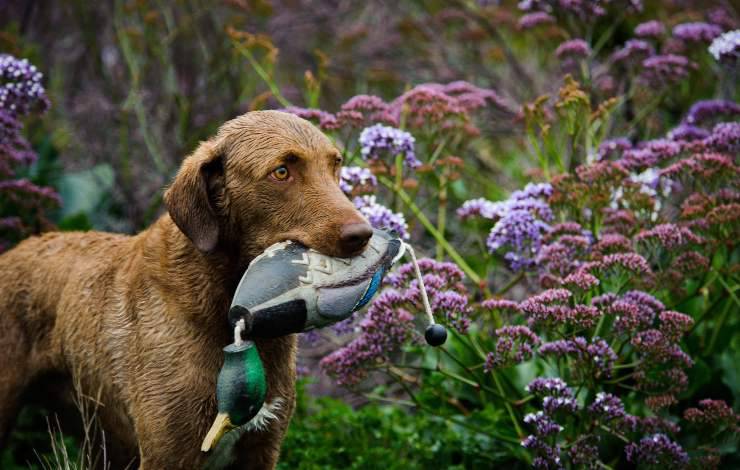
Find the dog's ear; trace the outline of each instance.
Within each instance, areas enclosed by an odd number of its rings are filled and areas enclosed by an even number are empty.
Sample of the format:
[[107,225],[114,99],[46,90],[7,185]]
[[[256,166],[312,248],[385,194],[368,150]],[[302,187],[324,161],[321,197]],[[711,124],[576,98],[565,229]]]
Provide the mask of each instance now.
[[193,243],[201,252],[210,252],[214,250],[219,240],[220,224],[217,202],[223,200],[225,188],[224,179],[224,162],[223,153],[214,142],[203,142],[192,155],[185,159],[173,182],[164,195],[164,202],[172,219],[178,227]]

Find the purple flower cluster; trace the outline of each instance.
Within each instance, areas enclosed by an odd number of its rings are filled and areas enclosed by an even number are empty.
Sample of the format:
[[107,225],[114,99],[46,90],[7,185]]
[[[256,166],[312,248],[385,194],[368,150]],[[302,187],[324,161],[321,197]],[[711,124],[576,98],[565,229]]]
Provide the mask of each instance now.
[[0,252],[4,251],[13,242],[28,234],[40,231],[52,225],[44,215],[46,209],[60,204],[60,198],[52,188],[39,186],[25,178],[18,178],[17,173],[20,166],[29,165],[36,161],[37,155],[22,134],[23,125],[21,121],[28,113],[45,111],[49,105],[41,80],[42,74],[25,59],[19,59],[6,54],[0,54],[0,237]]
[[615,63],[621,63],[633,66],[641,63],[645,58],[653,56],[655,53],[655,49],[653,45],[646,41],[637,39],[632,39],[625,42],[624,46],[613,54],[612,59]]
[[524,15],[519,19],[518,24],[519,29],[525,30],[534,28],[540,25],[547,24],[551,24],[555,22],[555,18],[549,14],[541,11],[538,12],[530,13]]
[[41,82],[43,75],[26,59],[19,59],[7,54],[0,54],[0,108],[3,112],[15,117],[25,115],[33,111],[45,111],[49,104],[44,88]]
[[555,54],[560,60],[567,57],[576,58],[582,58],[590,56],[591,51],[590,47],[586,41],[582,39],[571,39],[560,44],[556,50]]
[[682,124],[671,130],[667,135],[667,138],[674,141],[690,142],[707,138],[711,133],[705,129],[689,124]]
[[415,168],[422,164],[416,157],[414,149],[415,139],[410,133],[393,127],[377,124],[366,128],[361,133],[359,139],[362,157],[366,160],[377,160],[384,156],[394,157],[402,154],[404,157],[404,164],[410,168]]
[[575,337],[574,339],[562,340],[558,340],[542,344],[539,350],[540,354],[546,356],[553,356],[557,358],[572,357],[574,360],[574,375],[583,378],[591,376],[598,379],[611,377],[613,366],[617,359],[617,355],[608,344],[602,339],[595,337],[590,344],[584,337]]
[[570,290],[562,289],[549,289],[540,294],[531,297],[520,303],[520,308],[527,318],[529,325],[533,327],[542,326],[556,327],[568,325],[580,328],[589,328],[595,325],[601,315],[598,309],[592,306],[578,304],[571,306],[567,301],[573,296]]
[[589,412],[603,422],[625,419],[626,413],[622,401],[616,396],[612,394],[602,392],[598,392],[594,401],[588,408]]
[[613,294],[607,294],[603,296],[597,297],[592,300],[593,305],[598,306],[614,317],[614,331],[619,334],[631,335],[635,332],[643,329],[650,328],[658,314],[665,308],[663,304],[649,294],[641,291],[630,291],[619,297]]
[[[610,0],[521,0],[518,4],[519,9],[525,11],[539,11],[551,13],[555,12],[572,15],[583,21],[594,21],[598,18],[607,14],[607,8],[611,2]],[[638,11],[642,9],[642,2],[639,0],[629,0],[624,2],[628,8]]]
[[364,127],[375,122],[385,121],[385,115],[388,111],[388,104],[378,97],[373,95],[356,95],[343,104],[336,117],[342,125],[359,128]]
[[349,196],[353,195],[353,191],[369,192],[373,192],[377,186],[378,183],[376,178],[369,169],[355,166],[351,167],[341,167],[340,180],[339,184],[342,191]]
[[699,245],[705,242],[703,239],[695,234],[689,229],[685,227],[681,227],[674,224],[659,224],[648,230],[641,231],[635,238],[637,242],[653,242],[658,244],[667,250],[670,250],[690,244]]
[[625,151],[631,149],[633,146],[631,141],[623,136],[618,138],[608,139],[603,141],[599,146],[598,153],[599,160],[604,160],[616,155],[621,155]]
[[476,216],[496,221],[490,232],[486,243],[490,252],[504,251],[504,258],[513,271],[534,268],[535,260],[541,246],[543,235],[548,232],[550,227],[547,223],[552,219],[552,212],[548,204],[544,200],[552,194],[552,187],[548,184],[534,184],[530,183],[524,189],[514,192],[506,201],[498,202],[493,202],[482,199],[466,201],[457,211],[458,216],[464,219]]
[[639,24],[635,27],[634,32],[636,36],[646,38],[658,38],[662,36],[665,32],[665,28],[663,24],[656,20],[651,20]]
[[390,354],[412,338],[413,328],[413,315],[404,308],[406,300],[402,293],[394,290],[384,290],[374,301],[369,308],[365,317],[360,323],[361,334],[346,346],[321,359],[321,366],[326,372],[335,377],[338,383],[342,385],[353,385],[365,378],[367,374],[367,365],[386,362],[390,359]]
[[732,31],[729,31],[714,39],[708,50],[710,53],[718,62],[732,64],[736,62],[740,56],[740,30],[736,30]]
[[724,116],[731,118],[740,118],[740,104],[727,100],[716,99],[714,100],[704,100],[696,102],[691,106],[684,119],[685,123],[691,124],[696,126],[705,124],[707,121]]
[[695,424],[710,426],[717,428],[726,426],[736,432],[739,430],[740,418],[725,401],[721,400],[706,399],[699,402],[699,408],[689,408],[684,411],[684,418],[688,421]]
[[625,448],[625,453],[627,461],[636,465],[653,465],[657,468],[684,468],[688,465],[689,459],[688,455],[680,445],[668,438],[665,434],[658,433],[653,435],[644,437],[637,443],[630,443]]
[[405,239],[409,239],[408,227],[403,213],[395,213],[385,206],[378,203],[374,195],[356,196],[353,200],[355,206],[374,228],[381,229],[387,229],[395,231],[400,236]]
[[494,351],[488,353],[485,361],[484,370],[487,372],[497,368],[518,364],[531,358],[533,354],[533,347],[539,345],[540,341],[539,337],[528,328],[524,326],[506,326],[496,330],[494,335],[498,338],[496,344]]
[[340,128],[340,124],[335,115],[322,110],[310,108],[303,108],[294,106],[290,106],[279,110],[288,113],[293,114],[304,119],[311,121],[319,125],[320,128],[324,130],[334,130]]
[[641,75],[648,85],[655,88],[662,88],[668,85],[682,80],[688,76],[691,69],[697,66],[686,57],[674,54],[664,54],[662,55],[656,55],[643,60],[642,65],[643,69]]
[[653,167],[664,161],[679,155],[682,150],[681,144],[667,139],[656,139],[642,143],[635,147],[624,152],[622,159],[617,161],[625,168],[634,170],[639,169],[644,169],[649,167]]
[[527,436],[522,442],[522,446],[527,449],[535,455],[534,464],[537,468],[562,468],[560,453],[560,446],[552,444],[554,436],[562,431],[563,427],[554,421],[554,416],[560,411],[571,414],[576,411],[577,407],[572,390],[559,378],[536,378],[526,386],[525,390],[542,399],[543,403],[543,410],[527,414],[524,418],[524,422],[533,429],[533,433]]
[[673,36],[683,41],[696,43],[699,42],[709,43],[722,34],[722,28],[716,25],[702,22],[692,22],[690,23],[684,23],[674,26],[673,31]]

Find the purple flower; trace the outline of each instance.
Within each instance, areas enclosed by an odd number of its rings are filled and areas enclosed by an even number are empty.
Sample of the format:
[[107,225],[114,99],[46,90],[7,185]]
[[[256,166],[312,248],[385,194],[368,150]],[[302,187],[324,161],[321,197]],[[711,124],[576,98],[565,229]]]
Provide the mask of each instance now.
[[740,122],[725,122],[715,125],[712,130],[711,135],[702,141],[703,146],[714,151],[735,152],[740,151]]
[[418,128],[423,127],[428,124],[442,125],[442,127],[452,128],[456,126],[469,124],[470,113],[478,109],[491,106],[496,110],[508,116],[514,116],[518,114],[517,107],[498,95],[495,91],[478,87],[463,81],[456,81],[448,84],[430,83],[421,84],[406,92],[393,101],[385,115],[386,122],[400,123],[401,112],[405,113],[408,125]]
[[49,105],[44,88],[41,82],[43,75],[26,59],[19,59],[7,54],[0,54],[0,108],[14,117],[22,116],[34,110],[45,111]]
[[594,469],[599,468],[600,459],[599,461],[598,445],[600,441],[600,436],[591,434],[587,434],[578,437],[568,452],[572,463],[580,468]]
[[727,426],[735,426],[738,420],[738,417],[727,403],[722,400],[704,399],[699,402],[699,408],[690,408],[684,411],[684,418],[688,421],[697,424],[709,425],[714,427]]
[[740,56],[740,30],[736,30],[732,31],[729,31],[714,39],[708,50],[713,57],[719,62],[724,63],[734,63]]
[[480,217],[488,219],[493,219],[501,216],[501,203],[495,203],[483,198],[478,198],[466,201],[465,201],[461,207],[457,209],[457,215],[464,220],[474,217]]
[[403,214],[393,212],[388,208],[376,202],[376,197],[373,195],[357,196],[352,200],[355,206],[374,228],[381,229],[389,229],[395,231],[400,236],[405,239],[409,239],[408,227]]
[[595,255],[603,257],[609,254],[631,252],[632,250],[631,241],[623,235],[616,233],[608,233],[603,235],[601,239],[594,245],[592,251]]
[[624,167],[632,170],[637,169],[642,169],[654,166],[661,162],[676,156],[681,152],[682,148],[681,144],[667,139],[657,139],[643,143],[638,147],[624,152],[623,157],[619,162]]
[[304,108],[293,106],[288,107],[280,110],[281,111],[293,114],[304,119],[316,122],[324,130],[333,130],[338,129],[340,125],[336,117],[332,114],[319,109],[308,108]]
[[568,305],[567,300],[572,296],[571,292],[565,289],[550,289],[538,295],[530,297],[520,304],[520,308],[527,318],[529,326],[550,325],[556,326],[565,325],[572,325],[581,328],[590,328],[597,322],[601,315],[598,309],[592,306],[578,304],[573,306]]
[[673,341],[678,341],[684,334],[690,330],[694,323],[694,320],[689,316],[680,312],[670,311],[665,311],[659,314],[660,324],[660,331],[668,338]]
[[356,384],[366,377],[367,371],[364,366],[374,363],[386,361],[392,352],[411,339],[413,331],[413,316],[404,307],[406,300],[402,294],[393,290],[384,290],[371,304],[364,319],[360,323],[361,335],[346,346],[321,359],[320,365],[326,372],[335,377],[338,383],[342,385]]
[[559,445],[551,446],[543,439],[535,435],[529,435],[520,443],[523,447],[533,452],[536,456],[533,460],[532,464],[533,468],[540,469],[559,469],[563,468],[561,462],[560,453],[561,451]]
[[551,417],[561,411],[572,414],[578,410],[578,405],[575,399],[571,397],[565,397],[545,396],[542,401],[543,405],[543,411]]
[[493,226],[486,242],[488,248],[492,253],[503,248],[508,249],[505,257],[509,263],[510,268],[514,271],[530,268],[534,266],[534,259],[541,245],[542,236],[550,228],[547,224],[537,219],[529,210],[518,209],[509,212]]
[[655,319],[656,312],[646,305],[630,301],[623,298],[612,303],[607,307],[607,313],[615,316],[614,330],[618,333],[631,333],[638,330],[650,327]]
[[584,269],[591,271],[595,270],[603,272],[615,269],[619,269],[629,271],[635,274],[639,274],[645,276],[652,276],[652,271],[648,263],[642,256],[636,253],[615,253],[603,257],[601,261],[584,264]]
[[626,138],[622,137],[620,138],[610,139],[603,141],[599,147],[598,152],[599,160],[603,160],[608,158],[613,155],[621,155],[622,151],[628,150],[632,148],[632,144],[630,140]]
[[689,244],[703,244],[704,240],[700,237],[694,234],[690,229],[672,224],[660,224],[649,230],[644,230],[639,233],[635,239],[637,242],[654,241],[667,250],[671,250],[675,248]]
[[552,378],[544,378],[538,377],[531,381],[525,388],[526,391],[534,395],[542,397],[547,396],[564,397],[573,398],[574,396],[572,391],[564,381],[558,377]]
[[502,299],[488,299],[480,303],[481,307],[485,309],[492,310],[498,310],[508,312],[516,313],[520,313],[519,303],[510,300]]
[[617,360],[617,355],[605,341],[599,338],[594,338],[590,344],[584,337],[576,337],[575,339],[569,340],[559,340],[545,343],[540,346],[539,353],[543,355],[549,355],[557,357],[562,357],[567,355],[574,357],[576,364],[574,374],[584,377],[589,373],[593,374],[597,378],[610,378],[614,362]]
[[687,77],[690,69],[695,68],[695,65],[687,58],[683,56],[672,54],[666,54],[649,57],[642,62],[643,68],[642,76],[650,86],[661,88],[681,80]]
[[563,285],[570,286],[570,285],[574,286],[583,291],[587,291],[599,285],[600,283],[599,279],[589,273],[581,271],[577,271],[563,278]]
[[542,411],[527,414],[524,418],[524,422],[534,428],[536,436],[544,437],[556,434],[563,430],[563,427],[559,425],[555,422],[547,415]]
[[412,168],[418,167],[421,163],[416,157],[414,151],[415,138],[409,133],[393,127],[377,124],[366,128],[361,133],[359,139],[362,157],[367,160],[376,160],[380,158],[384,155],[389,155],[393,157],[400,154],[404,155],[404,162],[407,167]]
[[535,12],[526,14],[519,19],[518,24],[519,29],[525,30],[533,28],[543,24],[550,24],[555,22],[555,18],[549,14],[544,12]]
[[457,213],[462,219],[478,216],[496,221],[489,234],[487,245],[490,252],[505,250],[504,257],[511,269],[515,271],[532,268],[535,264],[535,258],[541,246],[543,235],[550,229],[546,222],[553,218],[552,211],[549,206],[543,199],[549,197],[552,193],[552,186],[548,184],[536,184],[530,183],[521,190],[515,191],[506,201],[492,202],[481,198],[467,201],[458,209]]
[[533,352],[533,346],[539,345],[540,341],[539,337],[528,328],[524,326],[506,326],[496,330],[494,335],[498,338],[494,351],[488,353],[486,359],[484,366],[484,371],[488,372],[497,368],[518,364],[524,361],[531,359]]
[[673,29],[673,36],[687,42],[704,42],[709,43],[722,34],[722,30],[719,26],[712,24],[700,22],[691,22],[676,25]]
[[612,57],[612,61],[619,63],[626,63],[630,65],[634,65],[640,63],[640,61],[655,54],[655,50],[653,45],[643,40],[632,39],[625,42],[624,46],[615,52]]
[[663,35],[665,31],[664,25],[660,22],[656,20],[650,20],[652,21],[643,22],[636,26],[634,31],[636,36],[641,37],[655,38],[659,37]]
[[674,141],[681,141],[688,142],[706,139],[710,134],[710,132],[700,127],[689,124],[682,124],[671,130],[667,135],[667,138]]
[[562,59],[566,57],[582,58],[587,57],[592,52],[587,42],[582,39],[571,39],[560,44],[555,53],[558,58]]
[[649,308],[655,314],[665,309],[664,304],[651,295],[641,291],[633,290],[623,294],[622,300],[635,303],[646,308]]
[[683,468],[687,466],[689,460],[688,455],[681,446],[669,439],[666,435],[658,433],[653,435],[644,437],[637,443],[630,443],[625,448],[626,457],[628,462],[635,464],[660,466],[664,468]]
[[352,195],[353,190],[358,187],[364,189],[372,191],[377,187],[377,179],[369,169],[355,166],[351,167],[342,167],[340,174],[340,187],[343,192],[348,195]]
[[371,122],[384,120],[384,115],[387,113],[389,105],[380,98],[372,95],[356,95],[343,104],[340,111],[337,115],[338,120],[342,123],[354,127],[362,127]]
[[717,99],[713,100],[705,100],[694,103],[689,110],[684,120],[687,124],[700,125],[711,119],[715,119],[721,116],[733,117],[737,118],[740,117],[740,105],[732,101],[726,100]]
[[610,421],[624,418],[626,414],[624,408],[622,401],[617,397],[611,394],[600,392],[596,395],[595,401],[588,407],[588,412],[604,421]]
[[694,251],[686,251],[675,258],[670,267],[683,275],[689,276],[702,274],[708,270],[710,263],[709,259],[703,255]]

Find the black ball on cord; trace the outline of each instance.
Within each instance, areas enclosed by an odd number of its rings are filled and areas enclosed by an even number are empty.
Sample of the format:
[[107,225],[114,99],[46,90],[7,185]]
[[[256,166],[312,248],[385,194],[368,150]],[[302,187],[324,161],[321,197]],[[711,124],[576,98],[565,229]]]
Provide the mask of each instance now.
[[445,343],[447,338],[447,334],[446,330],[442,325],[438,324],[431,324],[426,328],[425,333],[425,339],[427,343],[431,346],[440,346]]

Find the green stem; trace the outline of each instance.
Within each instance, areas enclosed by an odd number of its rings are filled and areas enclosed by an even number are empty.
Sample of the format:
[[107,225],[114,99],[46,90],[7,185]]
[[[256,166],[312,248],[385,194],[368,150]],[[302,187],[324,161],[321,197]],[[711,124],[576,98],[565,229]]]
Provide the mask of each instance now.
[[400,209],[401,202],[398,194],[403,188],[402,184],[403,182],[402,175],[403,169],[403,165],[402,154],[395,155],[395,178],[394,191],[396,195],[394,203],[395,211],[400,213]]
[[[517,433],[520,438],[524,437],[524,433],[519,425],[518,420],[515,414],[513,409],[508,401],[504,403],[512,423]],[[497,374],[496,371],[492,371],[491,374],[493,378],[495,384],[501,395],[504,395],[504,391]]]
[[268,87],[273,95],[282,106],[287,107],[291,106],[291,103],[283,96],[278,87],[254,56],[248,49],[237,42],[235,42],[235,47],[240,53],[246,57],[255,71],[262,79]]
[[503,441],[518,445],[521,441],[497,433],[491,430],[485,431],[473,426],[466,420],[459,420],[452,417],[441,415],[435,410],[424,405],[411,390],[406,383],[395,374],[389,371],[386,371],[405,391],[416,405],[419,408],[430,414],[438,417],[444,420],[450,421],[456,424],[474,431],[486,436],[492,436]]
[[511,278],[507,284],[503,286],[500,290],[497,291],[495,295],[499,296],[503,295],[507,292],[520,281],[524,278],[524,271],[520,271],[517,275]]
[[[444,170],[440,178],[440,188],[438,196],[437,221],[437,230],[444,238],[446,226],[447,198],[447,181],[446,170]],[[436,257],[437,261],[443,261],[444,251],[441,245],[437,242],[436,249]]]
[[709,355],[713,351],[719,336],[719,334],[727,318],[730,308],[729,308],[732,303],[728,301],[721,312],[713,331],[708,346],[707,344],[706,354]]
[[[481,280],[480,276],[474,271],[462,257],[437,230],[434,225],[418,207],[407,193],[402,188],[396,193],[430,234],[444,249],[447,253],[476,285],[480,286]],[[389,189],[394,190],[394,185],[389,179],[383,176],[378,176],[379,181]]]

